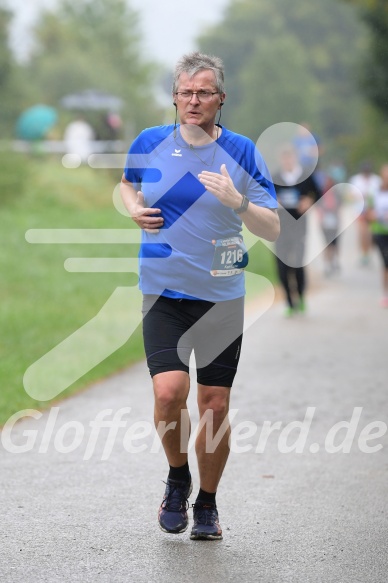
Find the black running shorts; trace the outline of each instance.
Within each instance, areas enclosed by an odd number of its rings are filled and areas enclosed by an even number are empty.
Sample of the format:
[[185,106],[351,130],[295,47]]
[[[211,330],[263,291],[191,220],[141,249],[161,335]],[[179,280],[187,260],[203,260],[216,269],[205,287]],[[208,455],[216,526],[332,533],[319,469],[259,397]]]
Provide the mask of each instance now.
[[189,372],[189,359],[194,350],[198,383],[209,386],[231,387],[236,373],[241,349],[244,314],[244,297],[215,303],[202,300],[174,299],[162,296],[144,295],[143,304],[143,336],[147,362],[151,376],[163,372],[178,370]]

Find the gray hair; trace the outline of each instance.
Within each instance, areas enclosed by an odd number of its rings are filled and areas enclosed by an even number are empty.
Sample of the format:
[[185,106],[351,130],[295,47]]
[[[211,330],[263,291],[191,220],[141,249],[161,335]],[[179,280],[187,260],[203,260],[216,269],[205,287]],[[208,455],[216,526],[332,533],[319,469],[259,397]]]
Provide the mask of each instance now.
[[193,52],[182,56],[177,63],[175,68],[173,82],[173,92],[174,94],[177,90],[180,75],[185,72],[191,77],[200,71],[205,70],[211,70],[214,72],[217,90],[221,93],[224,93],[224,67],[223,62],[219,57],[212,55],[208,55],[198,52]]

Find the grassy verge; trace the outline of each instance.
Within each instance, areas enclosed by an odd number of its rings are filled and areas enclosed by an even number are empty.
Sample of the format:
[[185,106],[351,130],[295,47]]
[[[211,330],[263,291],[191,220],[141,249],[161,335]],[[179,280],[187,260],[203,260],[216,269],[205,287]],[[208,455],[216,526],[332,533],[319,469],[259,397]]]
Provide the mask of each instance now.
[[[52,400],[39,400],[28,395],[23,386],[23,376],[28,367],[69,336],[82,327],[98,313],[117,287],[133,287],[136,283],[133,275],[126,273],[69,273],[63,266],[68,257],[137,257],[136,245],[116,244],[68,244],[32,245],[25,240],[25,233],[30,229],[122,229],[131,227],[130,220],[119,214],[112,204],[112,195],[119,176],[103,170],[93,170],[87,167],[71,170],[65,169],[57,159],[42,158],[30,159],[19,157],[19,166],[27,174],[23,187],[12,186],[15,192],[0,200],[1,224],[0,268],[2,276],[0,291],[0,426],[15,412],[28,408],[42,409],[52,404]],[[140,331],[138,327],[129,340],[61,393],[60,398],[80,390],[94,381],[105,377],[135,362],[144,356]],[[250,251],[250,269],[274,281],[275,271],[272,255],[260,241]],[[86,343],[78,347],[81,352],[88,353],[92,348]],[[251,299],[259,290],[248,288],[248,294]],[[122,305],[123,314],[129,306]]]

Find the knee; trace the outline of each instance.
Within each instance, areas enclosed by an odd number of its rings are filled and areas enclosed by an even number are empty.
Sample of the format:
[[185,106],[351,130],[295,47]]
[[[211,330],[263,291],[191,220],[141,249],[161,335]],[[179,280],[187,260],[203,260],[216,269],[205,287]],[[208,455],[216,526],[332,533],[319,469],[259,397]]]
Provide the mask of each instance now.
[[156,408],[160,411],[164,413],[168,413],[170,411],[174,411],[183,407],[185,401],[175,390],[168,388],[160,388],[155,391],[155,402]]
[[180,383],[160,382],[154,380],[154,386],[155,406],[161,413],[166,414],[186,407],[187,391],[186,387]]
[[229,410],[229,390],[225,388],[225,392],[220,393],[210,394],[204,396],[200,399],[199,406],[201,416],[205,414],[208,410],[209,414],[213,416],[213,421],[217,422],[218,421],[222,422],[227,415]]

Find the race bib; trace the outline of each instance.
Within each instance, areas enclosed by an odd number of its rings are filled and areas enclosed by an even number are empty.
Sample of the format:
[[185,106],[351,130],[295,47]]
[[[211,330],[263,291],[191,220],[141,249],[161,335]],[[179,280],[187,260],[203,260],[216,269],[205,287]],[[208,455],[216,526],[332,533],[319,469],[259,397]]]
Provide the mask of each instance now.
[[278,199],[282,206],[287,209],[292,209],[297,208],[299,203],[300,197],[300,191],[296,188],[282,188],[284,189],[279,189],[278,194]]
[[226,277],[241,273],[248,264],[248,252],[241,236],[231,237],[232,238],[214,240],[212,241],[214,245],[214,253],[212,265],[210,272],[212,276],[219,277]]

